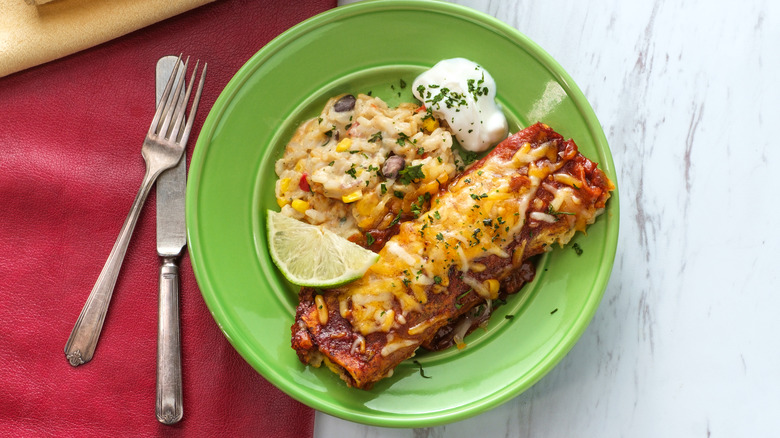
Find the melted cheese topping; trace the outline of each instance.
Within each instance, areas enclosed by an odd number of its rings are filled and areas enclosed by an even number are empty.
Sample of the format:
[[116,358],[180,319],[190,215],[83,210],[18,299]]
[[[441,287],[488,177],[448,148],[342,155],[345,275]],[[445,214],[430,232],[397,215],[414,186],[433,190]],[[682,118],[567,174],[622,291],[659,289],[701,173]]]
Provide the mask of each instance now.
[[[491,254],[506,258],[511,255],[505,250],[523,228],[530,203],[545,178],[562,166],[555,142],[548,142],[533,148],[526,143],[508,161],[496,154],[488,156],[482,166],[457,180],[447,190],[436,195],[431,199],[431,209],[415,220],[402,223],[398,234],[390,239],[380,253],[380,260],[360,279],[340,289],[340,309],[343,317],[351,317],[353,327],[364,335],[379,331],[387,332],[400,326],[399,319],[405,321],[409,312],[419,312],[427,301],[429,292],[438,293],[446,291],[449,284],[449,272],[454,269],[463,272],[463,281],[485,298],[495,298],[497,291],[497,280],[478,281],[469,273],[483,271],[485,267],[477,260]],[[512,178],[525,178],[524,183],[512,190]],[[551,214],[539,213],[542,217],[531,215],[532,219],[555,219]],[[409,332],[419,332],[421,327],[413,327]],[[563,193],[560,204],[569,196]],[[527,176],[520,170],[527,166]]]
[[383,357],[385,357],[400,349],[415,345],[419,342],[412,339],[390,339],[386,345],[382,349],[380,353]]

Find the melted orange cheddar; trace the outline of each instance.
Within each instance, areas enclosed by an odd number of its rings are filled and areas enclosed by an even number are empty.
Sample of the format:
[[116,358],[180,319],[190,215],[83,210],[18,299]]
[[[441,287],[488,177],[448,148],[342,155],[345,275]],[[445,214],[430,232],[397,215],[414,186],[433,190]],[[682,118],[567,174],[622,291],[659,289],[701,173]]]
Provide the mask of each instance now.
[[583,157],[572,140],[566,141],[546,125],[537,124],[510,137],[433,196],[430,209],[414,220],[401,223],[397,234],[390,238],[379,252],[380,259],[362,278],[343,287],[318,293],[304,288],[293,328],[293,345],[302,361],[316,365],[324,361],[353,387],[368,388],[376,381],[390,374],[395,365],[414,354],[415,350],[451,320],[478,304],[498,297],[501,281],[520,268],[527,258],[550,249],[555,242],[562,245],[568,242],[576,231],[583,231],[602,212],[613,185],[594,163]]

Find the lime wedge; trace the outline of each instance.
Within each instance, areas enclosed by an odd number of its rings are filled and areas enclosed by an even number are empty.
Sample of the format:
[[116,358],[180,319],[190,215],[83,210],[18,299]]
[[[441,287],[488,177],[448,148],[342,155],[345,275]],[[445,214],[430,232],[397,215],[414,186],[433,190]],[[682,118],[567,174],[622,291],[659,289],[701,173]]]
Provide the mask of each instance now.
[[337,287],[362,277],[369,267],[380,258],[377,254],[343,238],[330,231],[286,216],[281,213],[267,210],[267,229],[270,254],[275,264],[291,283],[302,286],[325,288]]

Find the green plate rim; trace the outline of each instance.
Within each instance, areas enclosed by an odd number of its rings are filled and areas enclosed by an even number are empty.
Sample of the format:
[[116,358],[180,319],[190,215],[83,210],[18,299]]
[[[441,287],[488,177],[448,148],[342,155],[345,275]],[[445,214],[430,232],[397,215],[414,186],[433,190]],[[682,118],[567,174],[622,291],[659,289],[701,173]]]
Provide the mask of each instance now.
[[365,414],[361,412],[345,411],[341,405],[307,397],[307,392],[286,381],[278,372],[265,364],[249,363],[267,380],[295,399],[315,409],[348,420],[366,424],[387,427],[428,427],[465,419],[489,410],[513,398],[532,386],[557,365],[578,341],[594,316],[608,283],[616,255],[619,230],[619,194],[617,176],[606,137],[589,102],[570,76],[553,58],[538,45],[516,29],[491,16],[464,6],[432,0],[368,0],[329,10],[306,20],[282,33],[252,56],[238,71],[217,98],[202,127],[192,156],[186,194],[187,233],[191,263],[202,295],[212,316],[232,346],[246,359],[252,353],[246,346],[235,340],[236,330],[230,322],[224,319],[224,311],[211,284],[203,259],[198,228],[198,188],[201,184],[201,173],[209,147],[209,143],[227,107],[250,75],[264,62],[305,33],[307,29],[336,21],[345,17],[381,10],[394,9],[433,11],[465,18],[494,30],[521,46],[538,60],[555,77],[579,110],[602,157],[599,166],[609,175],[616,187],[605,213],[599,220],[606,220],[605,239],[605,252],[593,285],[597,290],[594,299],[587,302],[559,343],[547,353],[522,384],[510,385],[483,398],[462,406],[445,411],[407,415],[391,414],[387,415]]

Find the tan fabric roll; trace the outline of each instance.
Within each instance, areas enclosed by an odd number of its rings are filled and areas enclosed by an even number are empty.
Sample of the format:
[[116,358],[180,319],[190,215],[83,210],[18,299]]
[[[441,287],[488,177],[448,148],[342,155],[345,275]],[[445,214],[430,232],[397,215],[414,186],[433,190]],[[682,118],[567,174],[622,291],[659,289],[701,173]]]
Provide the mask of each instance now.
[[107,41],[213,1],[209,0],[32,0],[37,5],[31,5],[23,0],[0,0],[0,77],[71,54]]

